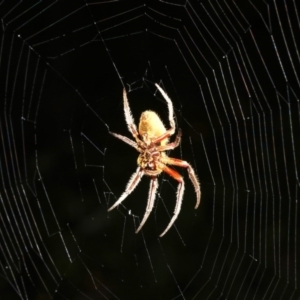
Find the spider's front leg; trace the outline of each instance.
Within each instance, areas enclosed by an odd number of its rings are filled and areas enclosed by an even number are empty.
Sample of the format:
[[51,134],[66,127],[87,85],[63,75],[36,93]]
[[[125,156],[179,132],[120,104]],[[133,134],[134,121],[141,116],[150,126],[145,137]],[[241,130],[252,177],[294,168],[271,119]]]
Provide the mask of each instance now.
[[167,157],[165,157],[163,161],[163,163],[171,165],[179,166],[180,167],[187,168],[190,180],[192,181],[195,191],[197,199],[196,202],[195,209],[197,209],[200,203],[201,195],[200,185],[197,177],[191,165],[187,162],[183,160],[175,158]]
[[154,203],[157,189],[158,187],[158,182],[157,177],[152,177],[151,180],[149,193],[147,205],[145,213],[143,218],[138,228],[135,233],[138,233],[141,229],[145,223],[149,216],[153,208]]
[[184,181],[182,177],[179,173],[172,169],[164,165],[162,165],[162,170],[168,174],[172,177],[179,182],[177,190],[177,196],[176,203],[174,211],[173,216],[170,221],[168,225],[164,231],[160,234],[160,237],[164,236],[171,227],[177,218],[179,214],[181,209],[183,196],[185,185],[184,186]]
[[140,181],[143,175],[144,175],[144,172],[139,166],[136,171],[131,177],[128,183],[124,192],[120,197],[108,210],[109,211],[111,211],[112,210],[122,202],[123,202],[128,195],[132,192]]

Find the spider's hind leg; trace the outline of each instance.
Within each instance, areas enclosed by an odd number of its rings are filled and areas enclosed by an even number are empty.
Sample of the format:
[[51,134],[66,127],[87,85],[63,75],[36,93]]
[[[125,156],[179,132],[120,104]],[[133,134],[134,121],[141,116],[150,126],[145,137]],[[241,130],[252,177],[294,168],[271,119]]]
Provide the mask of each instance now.
[[138,136],[138,132],[135,124],[134,119],[132,115],[128,100],[127,95],[127,93],[124,87],[123,92],[123,102],[125,118],[127,125],[128,129],[134,137],[135,138],[139,137]]
[[169,114],[169,120],[171,129],[170,130],[170,135],[173,135],[175,131],[174,111],[172,102],[171,100],[165,91],[156,83],[155,85],[162,95],[166,101],[167,103]]
[[136,149],[138,149],[137,143],[125,136],[115,133],[110,131],[109,133],[115,137],[121,140],[131,146]]
[[[178,133],[174,141],[174,142],[169,143],[165,145],[162,145],[157,147],[157,151],[163,152],[162,151],[172,150],[177,147],[179,146],[181,140],[182,132],[181,134],[181,129],[179,129]],[[154,140],[153,143],[156,143],[156,140]]]

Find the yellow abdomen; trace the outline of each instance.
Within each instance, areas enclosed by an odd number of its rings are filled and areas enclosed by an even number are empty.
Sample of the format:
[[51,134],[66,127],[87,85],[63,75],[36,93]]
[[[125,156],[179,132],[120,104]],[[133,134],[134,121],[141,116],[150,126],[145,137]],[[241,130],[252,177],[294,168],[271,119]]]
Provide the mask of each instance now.
[[[138,129],[141,136],[147,134],[148,138],[152,139],[156,138],[160,136],[166,132],[166,129],[164,125],[159,117],[155,112],[147,110],[142,113],[140,118],[139,127]],[[168,141],[168,139],[166,139],[161,142],[162,145],[165,145]]]

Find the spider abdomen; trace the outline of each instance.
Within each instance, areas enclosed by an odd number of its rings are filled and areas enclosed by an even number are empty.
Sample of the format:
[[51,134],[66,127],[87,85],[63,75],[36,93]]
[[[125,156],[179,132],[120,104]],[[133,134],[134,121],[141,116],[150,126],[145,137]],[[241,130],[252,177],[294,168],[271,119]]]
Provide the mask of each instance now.
[[[147,110],[142,113],[140,118],[139,127],[138,129],[141,136],[147,136],[150,140],[156,138],[160,136],[166,132],[166,129],[164,125],[158,115],[153,111]],[[160,144],[166,144],[168,140],[168,139],[166,139]]]

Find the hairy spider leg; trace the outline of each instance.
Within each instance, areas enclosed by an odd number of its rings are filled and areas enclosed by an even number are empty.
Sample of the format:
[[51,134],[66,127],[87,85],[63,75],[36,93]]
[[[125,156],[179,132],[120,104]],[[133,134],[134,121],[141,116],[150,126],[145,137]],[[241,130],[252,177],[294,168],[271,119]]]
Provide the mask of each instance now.
[[[161,152],[164,151],[171,150],[179,146],[181,139],[181,130],[179,129],[178,133],[174,141],[174,142],[169,143],[165,145],[162,145],[157,147],[157,151]],[[152,141],[153,144],[157,143],[157,139],[156,139]],[[159,141],[160,143],[160,139],[158,139]]]
[[170,135],[173,135],[175,131],[174,111],[172,102],[171,100],[163,89],[156,83],[155,85],[162,95],[166,101],[168,106],[169,118],[170,126],[171,128],[167,131],[170,131]]
[[118,200],[117,199],[116,203],[109,208],[108,211],[110,211],[120,204],[120,203],[124,201],[127,196],[134,190],[144,174],[144,172],[139,166],[136,171],[131,177],[127,185],[125,190]]
[[196,175],[193,168],[192,167],[189,163],[183,160],[175,158],[167,157],[166,156],[163,160],[163,163],[171,165],[175,165],[181,167],[187,168],[190,180],[192,181],[195,190],[196,196],[196,202],[195,209],[197,209],[200,204],[201,194],[200,185]]
[[115,133],[110,131],[110,134],[121,140],[129,145],[133,147],[137,150],[138,150],[138,148],[137,143],[125,136]]
[[151,179],[149,193],[146,210],[143,218],[140,224],[135,233],[138,233],[141,229],[147,220],[153,208],[154,203],[158,186],[158,182],[157,177],[151,177]]
[[131,112],[128,100],[127,95],[125,88],[123,90],[123,94],[124,110],[125,118],[127,125],[128,129],[133,136],[137,139],[138,138],[138,134],[137,127],[136,127],[134,119]]
[[164,231],[160,234],[160,237],[164,236],[171,227],[177,218],[179,214],[181,209],[183,196],[184,190],[185,184],[184,186],[184,181],[182,177],[179,173],[172,169],[164,165],[162,166],[162,170],[179,182],[177,190],[177,196],[175,208],[173,214],[173,216],[170,221],[168,225]]

